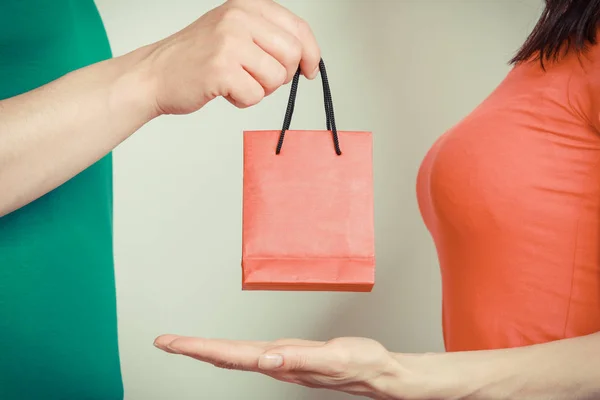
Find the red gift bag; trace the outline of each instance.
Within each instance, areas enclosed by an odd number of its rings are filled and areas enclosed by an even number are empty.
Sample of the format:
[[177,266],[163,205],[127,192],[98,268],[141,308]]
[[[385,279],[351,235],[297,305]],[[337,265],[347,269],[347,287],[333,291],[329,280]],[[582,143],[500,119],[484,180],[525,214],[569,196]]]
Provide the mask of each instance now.
[[320,70],[323,86],[327,131],[289,130],[301,71],[296,73],[292,82],[287,110],[282,130],[244,131],[244,168],[243,185],[242,290],[334,291],[369,292],[373,289],[375,272],[372,159],[372,132],[352,131],[337,131],[329,85],[324,64],[321,59]]

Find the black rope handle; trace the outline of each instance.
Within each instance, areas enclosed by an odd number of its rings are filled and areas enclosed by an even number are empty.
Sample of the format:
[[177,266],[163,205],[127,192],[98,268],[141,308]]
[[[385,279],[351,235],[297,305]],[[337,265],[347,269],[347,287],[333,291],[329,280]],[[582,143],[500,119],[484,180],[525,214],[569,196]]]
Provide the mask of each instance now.
[[[337,128],[335,122],[333,104],[330,87],[326,71],[325,65],[322,58],[319,63],[319,68],[323,87],[324,103],[326,118],[326,124],[327,130],[332,132],[332,136],[335,150],[337,155],[342,155],[339,142]],[[276,154],[280,154],[286,132],[290,127],[292,117],[294,110],[301,71],[299,67],[293,78],[290,91],[290,94],[282,128],[280,134],[276,150]]]

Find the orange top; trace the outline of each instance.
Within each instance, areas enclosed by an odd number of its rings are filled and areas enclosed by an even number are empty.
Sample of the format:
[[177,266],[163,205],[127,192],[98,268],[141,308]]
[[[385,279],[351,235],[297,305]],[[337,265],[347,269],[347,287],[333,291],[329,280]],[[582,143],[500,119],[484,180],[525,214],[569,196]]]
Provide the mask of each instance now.
[[464,120],[440,137],[426,156],[419,172],[417,186],[419,206],[425,222],[435,242],[442,274],[444,339],[447,351],[490,349],[522,346],[593,333],[600,329],[600,45],[581,56],[570,54],[558,63],[546,65],[545,73],[537,62],[516,66],[493,93]]

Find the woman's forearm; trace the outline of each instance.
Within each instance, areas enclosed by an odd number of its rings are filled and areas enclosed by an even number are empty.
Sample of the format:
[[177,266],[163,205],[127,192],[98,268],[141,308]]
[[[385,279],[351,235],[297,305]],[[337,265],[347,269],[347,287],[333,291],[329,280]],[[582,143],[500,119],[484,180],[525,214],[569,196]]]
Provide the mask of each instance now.
[[152,85],[144,71],[144,59],[150,48],[142,48],[124,56],[98,63],[71,73],[42,87],[15,97],[0,101],[0,217],[34,200],[60,185],[105,155],[156,114],[151,92]]
[[535,400],[562,399],[575,400],[600,398],[600,333],[577,338],[561,340],[537,345],[511,349],[416,355],[395,354],[394,356],[401,368],[394,381],[388,384],[383,398],[404,399],[458,399],[489,400],[520,399]]

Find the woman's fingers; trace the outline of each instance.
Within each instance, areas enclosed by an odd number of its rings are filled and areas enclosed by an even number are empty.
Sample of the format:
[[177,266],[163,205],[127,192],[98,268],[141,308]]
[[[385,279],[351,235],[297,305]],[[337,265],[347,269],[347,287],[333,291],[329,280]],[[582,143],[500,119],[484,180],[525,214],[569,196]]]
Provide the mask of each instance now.
[[281,367],[287,371],[316,371],[320,369],[326,372],[328,363],[333,363],[333,367],[337,366],[335,354],[330,354],[330,350],[323,348],[324,342],[302,340],[298,339],[284,339],[273,342],[224,340],[177,336],[178,335],[162,335],[156,339],[155,346],[168,353],[185,355],[224,368],[244,370],[273,370]]
[[344,353],[325,346],[288,345],[272,348],[261,355],[258,364],[260,370],[272,372],[276,371],[295,372],[308,372],[320,375],[331,376],[338,374],[344,370],[346,364],[345,361]]
[[179,354],[191,357],[201,361],[209,363],[221,368],[251,371],[256,371],[258,366],[258,358],[264,351],[266,343],[264,342],[233,341],[187,337],[179,337],[170,335],[166,335],[155,340],[155,345],[165,351],[175,354]]

